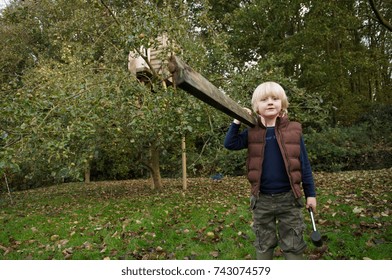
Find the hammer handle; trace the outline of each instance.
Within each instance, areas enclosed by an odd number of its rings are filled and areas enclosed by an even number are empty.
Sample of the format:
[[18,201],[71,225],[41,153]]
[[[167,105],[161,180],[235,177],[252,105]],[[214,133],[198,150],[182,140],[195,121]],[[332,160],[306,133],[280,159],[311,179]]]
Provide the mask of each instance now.
[[313,231],[317,231],[315,222],[314,218],[313,211],[312,207],[309,207],[308,210],[309,211],[312,223]]

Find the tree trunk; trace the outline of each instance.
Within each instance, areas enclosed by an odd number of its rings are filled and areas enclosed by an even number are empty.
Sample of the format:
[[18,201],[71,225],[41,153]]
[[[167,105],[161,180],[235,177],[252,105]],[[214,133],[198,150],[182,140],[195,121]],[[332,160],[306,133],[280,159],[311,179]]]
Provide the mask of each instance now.
[[151,143],[150,148],[150,162],[149,166],[152,168],[150,168],[152,183],[152,189],[155,190],[159,190],[163,188],[160,172],[159,157],[160,155],[158,146],[155,141]]

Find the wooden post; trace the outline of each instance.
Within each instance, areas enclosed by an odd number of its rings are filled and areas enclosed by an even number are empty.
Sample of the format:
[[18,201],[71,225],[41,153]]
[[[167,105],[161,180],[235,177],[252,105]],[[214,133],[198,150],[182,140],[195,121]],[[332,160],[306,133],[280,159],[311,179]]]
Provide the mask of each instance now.
[[168,67],[173,76],[173,82],[178,87],[182,89],[215,108],[232,117],[237,119],[249,126],[254,127],[256,124],[256,119],[252,116],[241,106],[236,102],[222,92],[206,79],[187,65],[180,59],[173,55],[169,60]]
[[183,189],[184,191],[187,190],[187,172],[186,155],[186,139],[184,135],[182,138],[182,171],[183,185]]
[[[187,137],[183,136],[181,142],[182,160],[182,179],[183,189],[184,191],[187,190],[187,168],[186,149],[186,138]],[[165,81],[162,82],[162,83],[165,90],[167,90],[167,86]]]

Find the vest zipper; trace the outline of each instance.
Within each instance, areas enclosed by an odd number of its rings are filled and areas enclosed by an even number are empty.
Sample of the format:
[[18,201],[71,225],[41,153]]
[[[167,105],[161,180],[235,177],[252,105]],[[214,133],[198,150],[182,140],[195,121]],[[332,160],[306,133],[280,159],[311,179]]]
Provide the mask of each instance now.
[[291,170],[290,166],[290,162],[288,157],[286,148],[283,142],[283,138],[282,133],[281,134],[276,125],[275,130],[275,134],[278,134],[279,138],[278,136],[279,141],[278,142],[283,158],[285,162],[285,166],[288,177],[290,182],[290,186],[293,191],[296,197],[296,191],[295,193],[293,182],[290,171]]

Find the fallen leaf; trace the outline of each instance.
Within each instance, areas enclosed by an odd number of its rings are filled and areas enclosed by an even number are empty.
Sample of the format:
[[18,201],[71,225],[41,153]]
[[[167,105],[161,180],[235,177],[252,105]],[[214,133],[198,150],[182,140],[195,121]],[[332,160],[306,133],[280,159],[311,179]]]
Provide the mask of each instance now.
[[70,241],[66,239],[63,239],[59,241],[59,245],[60,247],[65,245]]
[[375,244],[374,243],[372,239],[371,239],[367,241],[366,244],[367,247],[374,247]]
[[245,260],[252,260],[253,258],[251,254],[249,254],[245,256]]
[[319,219],[317,221],[318,224],[322,225],[328,222],[326,221],[328,220]]
[[219,252],[217,251],[214,251],[210,252],[210,255],[215,258],[217,258],[219,256]]
[[364,208],[359,207],[355,206],[357,207],[354,207],[353,212],[354,214],[358,214],[364,211]]
[[158,252],[162,252],[163,250],[163,248],[159,246],[157,247],[156,248],[157,253]]
[[59,239],[59,235],[52,235],[50,238],[51,241],[55,241]]
[[87,241],[83,243],[83,248],[88,249],[86,250],[91,250],[93,247],[91,243]]

